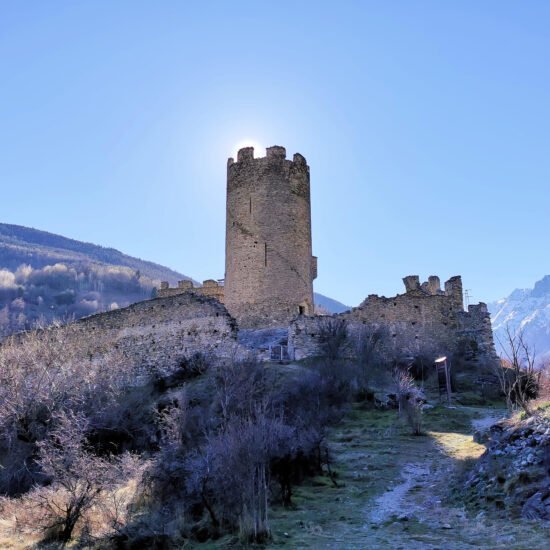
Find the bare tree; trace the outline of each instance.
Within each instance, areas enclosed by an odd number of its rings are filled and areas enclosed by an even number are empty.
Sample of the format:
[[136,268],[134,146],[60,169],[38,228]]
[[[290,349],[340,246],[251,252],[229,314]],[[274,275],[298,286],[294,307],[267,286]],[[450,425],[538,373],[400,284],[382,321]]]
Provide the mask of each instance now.
[[505,357],[496,365],[494,369],[499,381],[501,390],[505,397],[507,406],[510,410],[516,405],[522,408],[529,417],[533,413],[530,404],[531,400],[537,397],[542,370],[537,369],[536,356],[534,351],[526,342],[523,331],[514,332],[508,324],[505,330],[505,342],[500,344],[505,351]]
[[342,349],[348,337],[347,325],[345,320],[335,317],[321,317],[318,322],[319,338],[323,349],[324,355],[329,361],[333,362],[341,357]]
[[34,501],[41,511],[42,525],[49,538],[65,544],[71,540],[76,525],[93,505],[97,503],[102,493],[107,489],[113,487],[118,480],[119,471],[115,461],[98,457],[87,449],[86,433],[90,424],[83,415],[60,412],[51,419],[56,425],[47,438],[39,443],[39,457],[38,461],[43,473],[51,483],[50,487],[36,489]]
[[367,388],[371,378],[376,368],[384,362],[383,357],[383,352],[384,342],[387,336],[386,332],[383,328],[367,327],[363,327],[358,333],[355,339],[355,347],[356,355],[363,387]]

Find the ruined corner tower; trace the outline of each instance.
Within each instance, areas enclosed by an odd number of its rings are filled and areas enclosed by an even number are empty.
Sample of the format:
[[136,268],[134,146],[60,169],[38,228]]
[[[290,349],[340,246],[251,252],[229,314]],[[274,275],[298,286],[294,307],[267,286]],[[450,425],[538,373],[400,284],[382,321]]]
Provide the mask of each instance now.
[[243,328],[252,328],[284,325],[300,314],[313,314],[313,281],[317,274],[317,259],[312,254],[310,191],[310,177],[309,168],[304,157],[297,153],[291,161],[286,159],[285,147],[273,146],[266,149],[266,157],[254,159],[254,149],[249,147],[239,150],[237,161],[229,157],[227,169],[225,305]]

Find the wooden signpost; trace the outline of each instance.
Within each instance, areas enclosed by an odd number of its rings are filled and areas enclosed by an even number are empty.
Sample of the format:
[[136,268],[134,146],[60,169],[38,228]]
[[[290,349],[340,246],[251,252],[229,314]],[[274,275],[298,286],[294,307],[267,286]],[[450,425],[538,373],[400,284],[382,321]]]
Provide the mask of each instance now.
[[435,360],[435,365],[438,377],[438,385],[439,389],[440,401],[445,393],[447,394],[447,400],[449,405],[451,405],[451,388],[450,371],[450,367],[447,363],[447,356],[443,356]]

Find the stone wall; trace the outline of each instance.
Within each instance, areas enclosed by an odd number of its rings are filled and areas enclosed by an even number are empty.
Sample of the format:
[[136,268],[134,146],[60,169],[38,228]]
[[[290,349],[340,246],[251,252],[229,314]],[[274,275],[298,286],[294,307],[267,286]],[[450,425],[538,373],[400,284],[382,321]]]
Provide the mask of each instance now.
[[[389,298],[371,295],[359,306],[334,317],[346,321],[350,337],[347,352],[350,356],[354,351],[352,343],[363,330],[383,329],[385,336],[386,345],[389,351],[402,356],[425,354],[431,356],[461,353],[464,357],[493,360],[496,356],[489,314],[485,304],[471,305],[466,313],[463,308],[461,277],[454,277],[445,283],[445,291],[440,290],[438,277],[430,277],[429,281],[421,285],[417,276],[404,277],[406,293]],[[322,354],[322,345],[320,339],[320,317],[299,317],[291,323],[289,330],[289,352],[296,360]]]
[[[47,338],[49,331],[64,331],[75,339],[75,345],[87,358],[91,359],[113,350],[117,350],[137,367],[139,373],[157,372],[168,373],[174,370],[185,357],[189,357],[196,353],[207,353],[219,358],[229,358],[239,353],[240,347],[237,343],[237,328],[235,320],[228,314],[224,306],[215,300],[192,293],[185,293],[171,297],[166,297],[140,302],[124,308],[91,316],[67,325],[45,329],[41,333]],[[15,336],[24,342],[25,332]]]
[[291,161],[286,159],[286,150],[282,147],[275,146],[267,149],[267,157],[254,159],[253,148],[245,148],[238,151],[237,163],[232,158],[228,160],[227,181],[225,304],[229,311],[237,320],[242,328],[251,328],[284,325],[301,312],[307,314],[313,313],[313,287],[312,282],[317,270],[316,258],[312,257],[309,168],[304,157],[296,153]]
[[177,296],[189,292],[193,292],[200,295],[217,299],[220,303],[224,303],[224,286],[213,279],[204,280],[202,286],[195,286],[192,280],[186,280],[178,281],[178,287],[170,287],[168,282],[162,281],[159,289],[157,289],[157,297]]

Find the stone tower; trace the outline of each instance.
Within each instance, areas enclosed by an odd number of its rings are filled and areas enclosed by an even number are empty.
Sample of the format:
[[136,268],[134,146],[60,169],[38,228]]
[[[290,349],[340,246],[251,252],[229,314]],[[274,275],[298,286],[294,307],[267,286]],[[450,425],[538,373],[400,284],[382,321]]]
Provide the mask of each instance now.
[[313,281],[316,277],[317,267],[317,258],[312,256],[310,191],[310,179],[309,168],[304,157],[296,153],[291,161],[286,159],[285,148],[278,146],[267,148],[267,157],[254,158],[254,149],[249,147],[239,150],[236,163],[233,158],[228,158],[227,175],[226,237],[225,305],[243,328],[282,326],[300,314],[313,314]]

